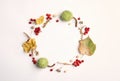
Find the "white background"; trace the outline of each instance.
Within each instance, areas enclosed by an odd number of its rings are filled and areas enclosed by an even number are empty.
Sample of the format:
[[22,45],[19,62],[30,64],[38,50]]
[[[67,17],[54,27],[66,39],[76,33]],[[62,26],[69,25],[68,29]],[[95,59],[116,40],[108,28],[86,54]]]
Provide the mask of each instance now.
[[[120,51],[119,53],[120,47],[119,49],[120,43],[120,23],[119,25],[120,17],[120,1],[118,0],[0,0],[0,81],[120,81]],[[90,32],[90,36],[96,44],[98,46],[94,55],[90,57],[86,56],[84,57],[85,61],[79,68],[68,68],[70,69],[67,73],[63,73],[49,72],[49,69],[41,70],[35,67],[32,63],[30,58],[26,55],[24,53],[21,46],[22,44],[26,39],[24,35],[23,34],[24,31],[28,33],[29,33],[30,24],[29,26],[28,23],[28,19],[32,17],[36,18],[46,13],[59,13],[63,11],[64,10],[69,10],[73,12],[74,16],[79,17],[79,15],[84,22],[84,24],[85,24],[91,28]],[[48,25],[51,26],[46,28],[45,28],[37,39],[38,45],[38,50],[40,51],[40,55],[46,56],[48,58],[54,60],[52,61],[58,60],[55,58],[62,58],[76,54],[76,47],[78,43],[79,37],[78,32],[75,33],[76,29],[71,27],[67,27],[64,22],[64,27],[59,24],[52,23]]]

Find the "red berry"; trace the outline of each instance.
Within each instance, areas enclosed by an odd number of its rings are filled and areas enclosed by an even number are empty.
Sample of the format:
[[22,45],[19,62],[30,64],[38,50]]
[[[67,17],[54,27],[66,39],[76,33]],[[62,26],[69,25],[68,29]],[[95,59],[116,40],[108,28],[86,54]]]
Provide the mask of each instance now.
[[46,19],[47,20],[52,20],[52,18],[48,16]]
[[50,69],[50,71],[53,71],[53,69]]
[[32,17],[30,20],[31,21],[33,21]]
[[29,54],[30,58],[32,55],[33,54]]
[[80,20],[80,17],[77,19]]
[[37,19],[33,19],[34,23],[36,20]]
[[59,20],[56,20],[56,22],[59,22]]
[[86,26],[85,31],[88,31],[88,28]]
[[47,17],[46,20],[49,20],[49,17]]
[[32,60],[33,64],[36,64],[38,62],[34,59]]
[[91,28],[88,28],[88,32],[90,29]]
[[79,66],[80,64],[80,63],[76,61],[76,65]]
[[52,14],[48,14],[48,17],[52,16],[50,15]]
[[81,62],[84,62],[84,60],[81,60]]
[[78,66],[78,65],[76,61],[71,64],[76,67]]
[[32,59],[34,60],[36,58],[33,57]]
[[76,62],[81,63],[81,61],[77,59],[76,58]]
[[88,32],[84,32],[84,35],[88,34],[86,33]]
[[50,20],[52,20],[51,16],[49,19]]
[[48,13],[45,15],[48,16]]
[[29,24],[32,24],[32,22],[29,22]]
[[47,13],[46,16],[49,17],[52,15]]

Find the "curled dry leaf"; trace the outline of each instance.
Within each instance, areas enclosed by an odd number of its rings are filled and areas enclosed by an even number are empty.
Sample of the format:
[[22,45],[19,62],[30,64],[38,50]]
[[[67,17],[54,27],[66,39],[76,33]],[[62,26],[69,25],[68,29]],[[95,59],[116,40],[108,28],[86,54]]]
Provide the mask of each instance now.
[[35,50],[37,46],[36,43],[35,39],[33,38],[28,39],[26,42],[25,41],[22,45],[24,52],[29,53],[30,50]]
[[78,50],[80,53],[81,54],[88,55],[89,56],[93,55],[94,51],[95,53],[96,47],[96,46],[93,42],[90,37],[88,37],[84,39],[79,41],[79,45]]

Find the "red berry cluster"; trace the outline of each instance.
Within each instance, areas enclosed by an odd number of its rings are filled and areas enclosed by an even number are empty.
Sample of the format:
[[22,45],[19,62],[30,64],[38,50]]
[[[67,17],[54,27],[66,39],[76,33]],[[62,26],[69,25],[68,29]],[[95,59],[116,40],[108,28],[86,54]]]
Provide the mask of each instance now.
[[88,33],[90,29],[89,27],[85,27],[83,35],[84,33],[84,35],[88,34]]
[[38,27],[34,29],[35,36],[36,35],[38,35],[41,31],[40,27]]
[[81,60],[81,61],[77,59],[71,64],[76,67],[80,65],[80,64],[84,62],[84,60]]
[[32,24],[36,22],[36,19],[32,19],[32,17],[29,22],[29,24]]
[[46,20],[51,20],[52,19],[51,14],[48,14],[47,12],[46,16]]

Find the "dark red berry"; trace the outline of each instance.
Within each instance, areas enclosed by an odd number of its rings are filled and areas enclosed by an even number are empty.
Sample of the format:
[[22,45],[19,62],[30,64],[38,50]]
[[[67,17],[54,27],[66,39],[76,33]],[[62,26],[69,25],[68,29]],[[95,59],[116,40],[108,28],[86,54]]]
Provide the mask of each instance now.
[[84,60],[81,60],[81,62],[84,62]]
[[51,16],[49,19],[50,20],[52,20]]
[[32,24],[32,22],[29,22],[29,24]]
[[82,33],[85,35],[88,33],[86,32]]
[[76,58],[76,62],[81,63],[81,61],[77,59]]
[[32,59],[34,60],[36,58],[33,57]]
[[59,20],[56,20],[56,22],[59,22]]
[[77,19],[80,20],[80,17]]
[[49,15],[47,12],[46,16],[48,17]]
[[47,13],[46,16],[49,17],[52,15]]
[[30,58],[32,55],[33,54],[29,54]]
[[37,19],[33,19],[34,23],[36,20]]
[[34,59],[32,60],[33,64],[36,64],[38,62]]
[[33,21],[32,17],[30,20],[31,21]]
[[50,69],[50,71],[53,71],[53,69]]
[[78,65],[76,61],[71,64],[76,67],[78,66],[76,65]]
[[50,15],[52,14],[47,14],[48,17],[52,16]]
[[80,64],[80,63],[76,61],[76,65],[79,66]]
[[45,15],[48,16],[48,13]]
[[49,20],[48,16],[46,19],[47,20]]

